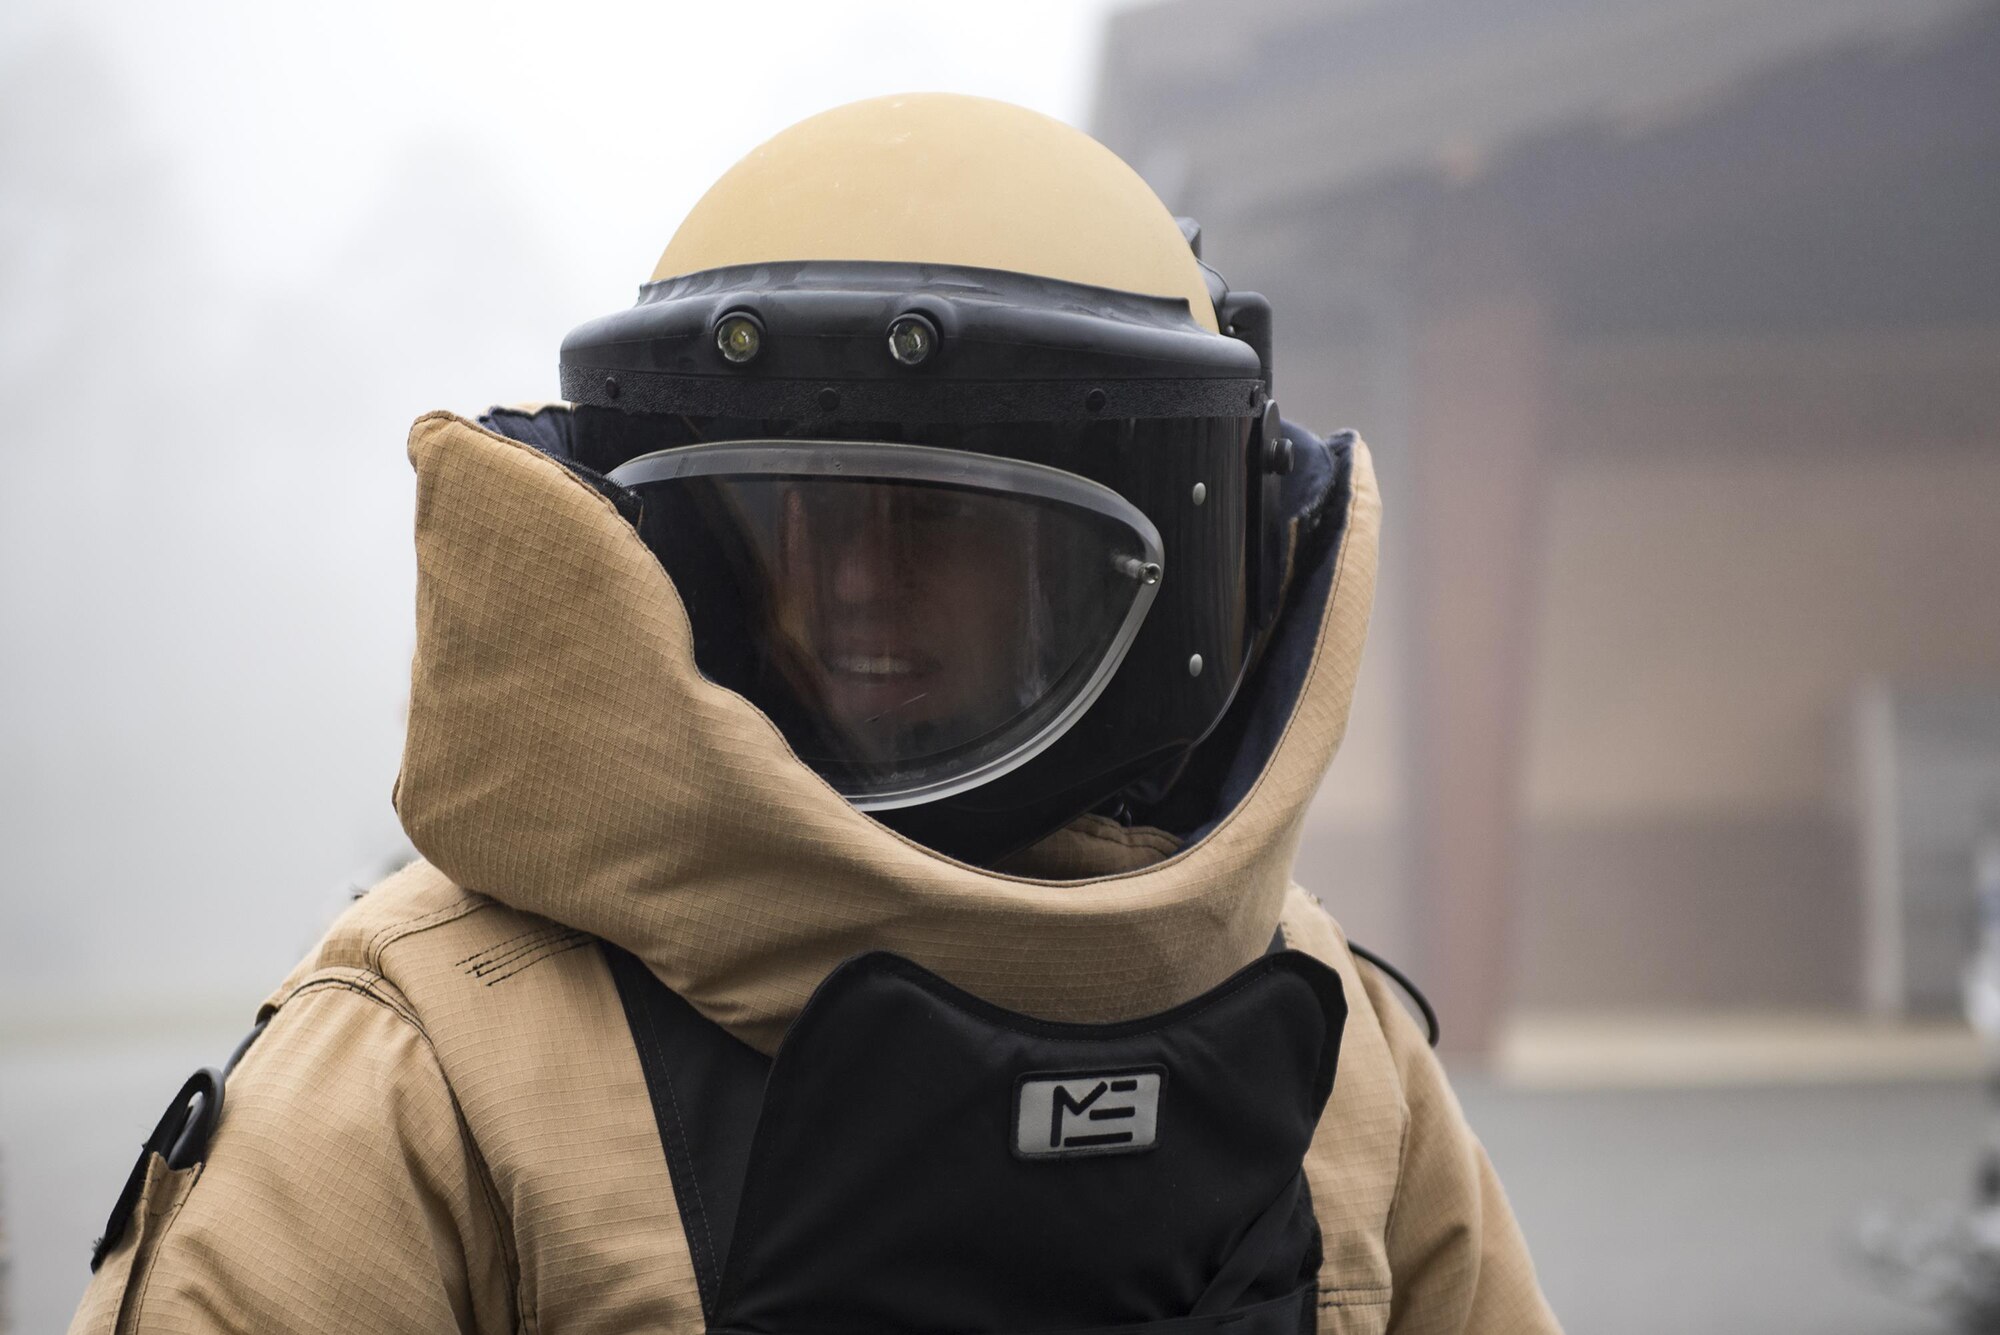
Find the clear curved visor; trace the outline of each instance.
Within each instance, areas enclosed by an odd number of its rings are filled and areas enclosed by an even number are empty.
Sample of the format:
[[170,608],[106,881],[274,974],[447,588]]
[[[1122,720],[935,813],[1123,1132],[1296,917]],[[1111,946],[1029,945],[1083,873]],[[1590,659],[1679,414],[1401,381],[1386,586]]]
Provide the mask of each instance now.
[[635,458],[610,475],[644,500],[641,530],[680,589],[694,630],[696,661],[709,678],[741,693],[772,717],[800,756],[863,810],[911,805],[966,790],[1024,763],[1073,725],[1107,684],[1134,638],[1162,577],[1163,553],[1154,524],[1117,493],[1079,476],[1037,464],[920,445],[808,441],[734,441],[665,450]]

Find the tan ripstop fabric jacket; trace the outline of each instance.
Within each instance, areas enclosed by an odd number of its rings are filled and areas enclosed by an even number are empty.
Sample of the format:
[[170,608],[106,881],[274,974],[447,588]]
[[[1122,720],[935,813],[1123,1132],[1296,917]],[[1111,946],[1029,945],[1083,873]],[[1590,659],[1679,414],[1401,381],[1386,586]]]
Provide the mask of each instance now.
[[155,1155],[138,1212],[84,1295],[73,1332],[671,1332],[703,1329],[694,1271],[632,1036],[596,940],[623,945],[710,1018],[767,1053],[831,967],[864,949],[893,949],[997,1004],[1056,1020],[1107,1021],[1151,1013],[1205,990],[1265,950],[1274,932],[1339,969],[1351,1006],[1332,1097],[1307,1164],[1324,1238],[1321,1334],[1555,1331],[1503,1193],[1418,1030],[1371,969],[1358,969],[1336,924],[1288,879],[1304,809],[1342,734],[1372,598],[1379,504],[1365,450],[1358,457],[1347,536],[1302,700],[1250,796],[1213,834],[1183,852],[1165,835],[1085,818],[996,874],[939,858],[863,817],[797,760],[762,714],[696,673],[684,611],[657,561],[606,501],[539,453],[442,413],[415,424],[419,634],[398,811],[423,858],[359,900],[264,1005],[271,1023],[229,1079],[222,1118],[203,1164],[174,1173]]

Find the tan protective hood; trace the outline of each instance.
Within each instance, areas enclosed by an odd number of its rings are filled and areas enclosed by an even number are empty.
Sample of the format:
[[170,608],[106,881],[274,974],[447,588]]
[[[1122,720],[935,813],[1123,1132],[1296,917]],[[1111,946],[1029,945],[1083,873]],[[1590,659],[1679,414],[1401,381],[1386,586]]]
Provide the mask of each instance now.
[[1192,847],[1134,869],[1133,835],[1092,822],[1052,839],[1033,865],[1086,879],[1042,880],[972,868],[926,850],[862,815],[795,757],[773,725],[746,700],[699,675],[681,600],[652,553],[606,500],[545,455],[445,413],[415,423],[409,453],[417,474],[418,630],[408,736],[395,802],[409,837],[426,858],[461,886],[606,939],[638,954],[673,989],[749,1044],[770,1053],[818,983],[842,960],[869,949],[892,949],[992,1002],[1043,1018],[1102,1023],[1158,1011],[1209,988],[1265,949],[1277,924],[1306,806],[1343,733],[1373,596],[1379,506],[1367,453],[1357,443],[1349,514],[1304,687],[1278,742],[1246,798]]

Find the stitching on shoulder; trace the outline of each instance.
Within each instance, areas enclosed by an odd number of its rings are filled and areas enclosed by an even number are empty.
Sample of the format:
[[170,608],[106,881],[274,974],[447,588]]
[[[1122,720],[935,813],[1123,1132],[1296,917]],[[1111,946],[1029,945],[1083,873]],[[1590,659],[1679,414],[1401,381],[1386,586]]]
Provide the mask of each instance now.
[[507,941],[477,953],[462,962],[466,967],[465,971],[477,977],[492,972],[525,955],[531,954],[568,930],[557,924],[544,922],[531,932],[511,938]]
[[347,990],[367,998],[390,1010],[417,1031],[428,1047],[430,1038],[420,1018],[399,993],[388,990],[392,987],[379,973],[355,970],[356,977],[341,973],[322,973],[311,976],[294,988],[278,1005],[279,1010],[296,998],[310,992],[322,990]]
[[579,948],[593,944],[596,939],[588,934],[579,932],[570,937],[556,940],[545,944],[543,948],[516,963],[505,971],[484,979],[484,985],[490,987],[514,977],[537,964]]
[[531,936],[547,931],[551,924],[542,922],[495,943],[487,945],[467,956],[454,962],[455,967],[462,967]]
[[461,891],[466,897],[459,901],[428,913],[386,924],[371,935],[362,955],[368,968],[379,974],[381,970],[381,954],[389,946],[409,936],[462,918],[491,906],[492,901]]
[[525,957],[533,957],[547,953],[549,949],[587,938],[586,933],[552,922],[544,922],[533,931],[518,935],[458,962],[465,972],[477,978],[484,978],[491,974],[505,970]]

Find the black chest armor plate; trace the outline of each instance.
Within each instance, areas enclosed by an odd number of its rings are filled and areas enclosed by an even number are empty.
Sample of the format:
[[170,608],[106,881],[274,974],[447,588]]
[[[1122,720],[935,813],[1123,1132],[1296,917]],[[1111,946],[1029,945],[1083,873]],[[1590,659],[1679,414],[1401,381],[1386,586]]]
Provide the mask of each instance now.
[[1265,956],[1202,996],[1155,1016],[1109,1025],[1040,1022],[981,1001],[905,959],[881,952],[850,959],[820,985],[772,1061],[735,1040],[658,981],[633,955],[605,946],[648,1083],[710,1331],[732,1335],[1015,1335],[1148,1329],[1162,1335],[1310,1335],[1321,1246],[1301,1163],[1332,1087],[1346,1007],[1338,974],[1310,957],[1286,950]]

